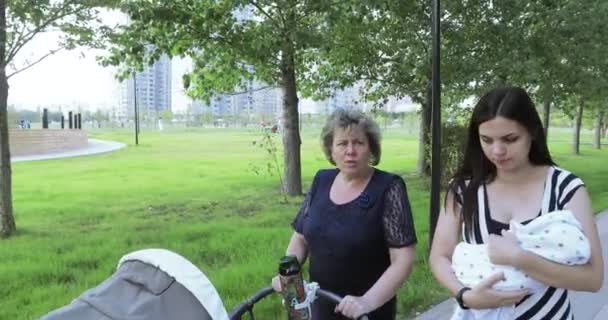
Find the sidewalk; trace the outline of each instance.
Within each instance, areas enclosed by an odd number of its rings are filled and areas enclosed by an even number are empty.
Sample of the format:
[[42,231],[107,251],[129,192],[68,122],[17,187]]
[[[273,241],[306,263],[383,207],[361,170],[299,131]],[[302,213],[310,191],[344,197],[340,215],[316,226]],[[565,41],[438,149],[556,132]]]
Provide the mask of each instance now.
[[602,288],[599,292],[595,293],[583,292],[575,292],[572,296],[572,302],[574,313],[577,319],[586,319],[601,320],[608,319],[608,210],[605,210],[597,216],[598,231],[602,245],[603,258],[604,262],[604,280]]
[[[593,320],[601,320],[608,319],[608,209],[597,215],[597,223],[599,235],[602,246],[604,265],[604,282],[601,290],[597,293],[581,292],[571,291],[571,300],[574,313],[576,319]],[[453,299],[448,299],[428,310],[415,318],[418,320],[435,320],[450,319],[455,303]]]
[[117,142],[111,141],[92,139],[88,139],[88,145],[84,148],[63,152],[57,153],[43,154],[37,155],[23,156],[11,157],[11,163],[27,161],[41,160],[56,159],[61,158],[81,156],[98,154],[107,153],[126,147],[126,144]]

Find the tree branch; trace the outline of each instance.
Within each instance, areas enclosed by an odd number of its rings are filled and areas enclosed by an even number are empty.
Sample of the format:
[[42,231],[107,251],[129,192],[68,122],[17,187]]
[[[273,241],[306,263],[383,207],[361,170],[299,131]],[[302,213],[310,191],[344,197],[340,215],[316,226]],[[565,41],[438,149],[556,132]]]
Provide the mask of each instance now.
[[282,29],[280,24],[265,10],[255,1],[253,0],[248,1],[259,10],[262,14],[268,18],[270,22],[276,26],[277,28]]
[[63,49],[63,47],[61,47],[54,50],[49,51],[48,53],[42,56],[37,60],[32,63],[29,64],[21,69],[16,70],[13,72],[7,75],[7,79],[8,79],[17,74],[30,68],[39,63],[48,57],[54,54]]
[[382,78],[374,76],[368,76],[362,75],[361,77],[360,75],[360,80],[364,80],[365,81],[379,83],[396,87],[401,87],[403,84],[397,82]]
[[[19,31],[18,35],[14,37],[13,38],[10,42],[6,41],[8,42],[7,45],[8,48],[13,48],[13,44],[16,43],[18,43],[21,38],[23,37],[24,33],[27,29],[25,24],[23,24],[21,29]],[[10,55],[10,52],[9,53]]]
[[[303,10],[300,15],[296,18],[296,22],[300,22],[311,14],[317,11],[317,9],[315,8],[313,8],[309,10]],[[332,7],[336,5],[340,4],[344,1],[340,0],[336,0],[338,1],[333,1],[332,3],[326,4],[324,4]]]
[[74,0],[70,1],[65,1],[61,7],[56,8],[48,18],[41,24],[37,26],[31,30],[26,34],[15,40],[13,44],[14,46],[9,49],[6,58],[7,63],[11,61],[21,49],[39,33],[49,26],[50,24],[68,16],[78,13],[85,10],[90,8],[84,6],[80,7],[76,10],[67,10],[68,6],[77,1]]
[[223,95],[232,96],[234,96],[247,93],[251,93],[264,90],[267,89],[277,88],[277,86],[273,86],[269,85],[270,86],[266,86],[254,89],[237,92],[225,93],[223,93]]
[[285,16],[284,12],[282,10],[281,6],[275,4],[275,7],[279,15],[279,19],[280,19],[282,24],[285,25],[286,25]]

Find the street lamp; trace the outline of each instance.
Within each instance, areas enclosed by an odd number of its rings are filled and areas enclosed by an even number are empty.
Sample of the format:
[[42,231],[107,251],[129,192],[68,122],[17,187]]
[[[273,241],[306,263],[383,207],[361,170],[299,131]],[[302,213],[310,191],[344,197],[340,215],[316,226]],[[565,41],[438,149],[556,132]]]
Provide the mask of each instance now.
[[137,95],[137,89],[136,74],[133,75],[134,93],[134,117],[135,137],[135,144],[138,145],[139,124],[138,117]]
[[440,102],[441,94],[440,67],[440,0],[433,0],[432,13],[432,107],[431,123],[432,139],[431,172],[430,220],[429,249],[432,244],[433,238],[436,227],[440,209],[440,184],[441,170],[440,165],[441,149],[441,106]]

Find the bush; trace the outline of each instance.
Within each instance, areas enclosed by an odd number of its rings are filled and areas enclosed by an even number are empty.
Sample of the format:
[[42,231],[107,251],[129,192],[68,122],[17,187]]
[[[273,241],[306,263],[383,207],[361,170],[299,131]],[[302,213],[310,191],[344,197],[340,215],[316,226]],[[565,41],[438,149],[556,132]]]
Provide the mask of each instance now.
[[[441,158],[440,164],[441,166],[441,184],[442,188],[446,188],[450,180],[455,173],[463,158],[466,146],[467,132],[467,127],[461,124],[454,122],[444,123],[442,129]],[[427,151],[429,161],[432,157],[432,149],[430,145],[427,145],[426,151]]]

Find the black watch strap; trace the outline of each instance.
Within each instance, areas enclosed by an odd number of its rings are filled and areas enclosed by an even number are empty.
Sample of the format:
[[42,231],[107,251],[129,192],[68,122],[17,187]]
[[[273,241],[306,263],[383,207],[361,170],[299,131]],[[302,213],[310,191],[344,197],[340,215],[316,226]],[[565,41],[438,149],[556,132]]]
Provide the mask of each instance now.
[[469,307],[465,306],[463,300],[463,293],[467,291],[472,289],[469,287],[462,287],[458,292],[455,297],[456,300],[461,309],[465,309],[463,310],[469,309]]

